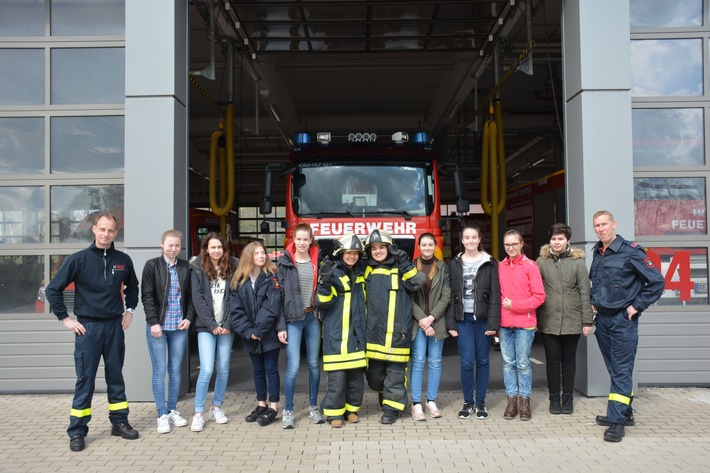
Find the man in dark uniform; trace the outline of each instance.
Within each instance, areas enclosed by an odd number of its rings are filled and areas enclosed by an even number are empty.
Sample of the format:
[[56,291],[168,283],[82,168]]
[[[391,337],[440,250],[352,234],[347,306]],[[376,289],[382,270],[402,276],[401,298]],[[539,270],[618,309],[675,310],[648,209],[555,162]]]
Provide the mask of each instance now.
[[[59,321],[75,335],[75,349],[74,354],[77,377],[68,430],[71,451],[80,451],[84,449],[88,426],[92,414],[91,405],[99,362],[103,356],[109,406],[109,418],[112,424],[111,434],[126,439],[137,439],[140,435],[128,423],[128,408],[122,371],[125,354],[124,331],[130,326],[138,299],[138,281],[130,257],[114,248],[113,242],[117,233],[117,220],[112,214],[104,212],[98,215],[92,229],[96,240],[91,246],[68,257],[61,266],[46,289],[46,297]],[[77,321],[69,317],[63,296],[64,289],[73,282],[75,286],[74,311]],[[124,293],[126,310],[124,311]]]
[[596,337],[611,380],[606,416],[596,416],[596,423],[608,427],[604,434],[604,441],[620,442],[625,434],[624,427],[635,425],[632,408],[633,392],[632,374],[638,343],[638,319],[641,313],[660,298],[664,290],[664,278],[643,249],[635,243],[627,241],[615,233],[616,223],[611,212],[603,210],[595,213],[593,218],[594,230],[600,241],[592,248],[593,258],[590,274],[592,284],[591,302],[596,315]]

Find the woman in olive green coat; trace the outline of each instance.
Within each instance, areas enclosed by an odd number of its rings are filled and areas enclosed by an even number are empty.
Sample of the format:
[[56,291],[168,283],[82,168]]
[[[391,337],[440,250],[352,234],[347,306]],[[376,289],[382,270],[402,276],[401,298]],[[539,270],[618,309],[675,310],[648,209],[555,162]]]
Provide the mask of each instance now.
[[[550,404],[550,413],[555,414],[571,414],[573,410],[573,395],[576,364],[576,355],[577,345],[581,334],[587,336],[593,332],[593,317],[590,300],[590,284],[584,250],[570,247],[571,229],[568,225],[556,223],[551,226],[548,233],[551,242],[542,247],[537,262],[543,281],[546,297],[545,301],[537,313],[538,330],[541,334],[546,356],[546,365]],[[560,397],[560,384],[563,390]]]

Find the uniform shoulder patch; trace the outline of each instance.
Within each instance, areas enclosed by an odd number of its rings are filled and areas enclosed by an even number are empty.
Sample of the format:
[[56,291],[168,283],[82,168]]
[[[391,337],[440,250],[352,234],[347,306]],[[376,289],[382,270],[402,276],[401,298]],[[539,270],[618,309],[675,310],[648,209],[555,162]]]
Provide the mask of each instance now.
[[644,264],[645,263],[647,267],[651,268],[655,268],[655,266],[653,262],[650,257],[646,257],[644,260]]
[[272,279],[272,283],[275,289],[280,289],[280,285],[277,277],[273,277]]

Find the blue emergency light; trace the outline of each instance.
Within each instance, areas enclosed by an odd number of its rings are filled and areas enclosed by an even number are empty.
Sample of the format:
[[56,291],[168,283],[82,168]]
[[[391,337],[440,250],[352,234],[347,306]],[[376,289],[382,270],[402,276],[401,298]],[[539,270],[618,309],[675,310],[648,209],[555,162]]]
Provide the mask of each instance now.
[[429,134],[430,133],[421,131],[415,133],[414,136],[413,140],[414,144],[428,144],[429,142]]
[[298,132],[295,136],[295,145],[298,146],[308,145],[311,144],[311,137],[309,133],[303,132]]

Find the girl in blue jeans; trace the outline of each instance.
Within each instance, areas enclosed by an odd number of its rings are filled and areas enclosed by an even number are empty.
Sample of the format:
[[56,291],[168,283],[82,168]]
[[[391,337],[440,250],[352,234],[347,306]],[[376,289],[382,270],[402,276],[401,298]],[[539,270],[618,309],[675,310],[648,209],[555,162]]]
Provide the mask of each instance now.
[[285,404],[282,416],[282,428],[291,429],[295,428],[294,411],[294,395],[296,379],[300,365],[302,338],[305,336],[308,369],[309,373],[309,417],[313,423],[320,424],[326,421],[317,406],[317,400],[320,378],[321,325],[319,316],[314,307],[314,296],[316,287],[319,261],[319,250],[314,238],[310,225],[301,223],[294,228],[294,240],[286,246],[284,254],[276,261],[277,273],[282,293],[283,311],[279,325],[279,341],[286,345],[287,361],[287,368],[284,381],[285,387]]
[[411,354],[411,387],[412,403],[411,414],[413,419],[419,421],[427,420],[421,403],[422,379],[425,361],[428,357],[428,371],[426,412],[435,419],[442,416],[436,402],[441,375],[442,352],[447,334],[445,325],[445,315],[451,296],[449,270],[446,264],[435,256],[436,244],[435,236],[430,233],[423,233],[418,240],[420,255],[414,262],[418,270],[426,275],[426,282],[422,288],[413,295],[413,316],[416,323],[413,327]]
[[504,415],[505,420],[512,420],[520,412],[520,420],[527,421],[531,419],[530,399],[532,387],[532,370],[530,364],[530,353],[537,326],[536,309],[544,302],[546,297],[540,271],[536,263],[526,257],[523,251],[523,237],[518,230],[508,230],[504,236],[504,246],[507,257],[499,264],[499,275],[501,290],[501,327],[499,331],[500,345],[503,361],[504,381],[508,402]]
[[451,282],[452,300],[446,315],[447,329],[450,335],[456,338],[460,357],[460,371],[464,402],[461,410],[458,414],[459,419],[468,419],[474,414],[477,419],[485,421],[489,416],[485,403],[489,378],[489,356],[491,337],[495,335],[500,323],[500,290],[498,274],[498,263],[493,257],[481,250],[482,234],[479,227],[467,224],[462,231],[462,243],[465,251],[453,258],[449,265]]
[[195,406],[191,430],[195,432],[203,431],[205,423],[203,416],[205,402],[210,381],[216,364],[217,373],[212,403],[208,418],[219,424],[225,424],[229,420],[221,409],[228,380],[231,352],[234,339],[229,312],[229,302],[231,295],[229,280],[239,260],[230,256],[226,242],[221,235],[211,231],[204,238],[201,245],[200,254],[192,263],[192,290],[193,302],[197,316],[195,325],[197,333],[200,370],[195,392]]
[[[187,422],[176,409],[181,381],[182,364],[187,342],[188,330],[195,317],[191,294],[191,271],[188,261],[178,258],[182,245],[182,233],[176,230],[167,230],[161,237],[161,256],[147,261],[143,271],[141,287],[142,301],[146,317],[146,337],[152,365],[152,387],[158,415],[157,424],[157,433],[169,433],[171,424],[177,427],[186,426]],[[165,378],[167,372],[168,378],[167,404],[165,394]]]
[[[232,294],[230,305],[231,318],[235,330],[243,339],[244,350],[248,352],[253,366],[254,381],[258,405],[246,418],[246,422],[256,422],[263,427],[277,419],[280,383],[278,368],[279,351],[282,345],[278,339],[276,325],[282,309],[280,286],[275,271],[275,266],[267,256],[265,247],[259,242],[253,242],[244,247],[241,260],[230,283]],[[269,406],[267,408],[267,390]]]

